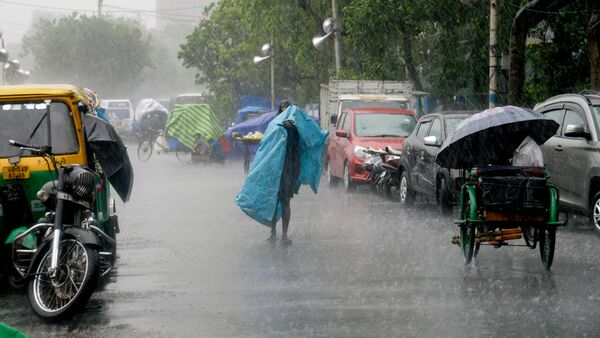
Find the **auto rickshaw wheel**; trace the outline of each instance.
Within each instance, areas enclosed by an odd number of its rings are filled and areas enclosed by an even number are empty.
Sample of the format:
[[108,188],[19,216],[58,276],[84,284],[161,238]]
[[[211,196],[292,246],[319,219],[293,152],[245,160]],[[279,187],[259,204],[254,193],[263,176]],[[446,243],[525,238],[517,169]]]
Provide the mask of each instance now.
[[539,229],[539,243],[541,259],[543,264],[545,268],[549,270],[553,262],[554,253],[555,249],[556,231],[556,227],[552,226],[545,226]]

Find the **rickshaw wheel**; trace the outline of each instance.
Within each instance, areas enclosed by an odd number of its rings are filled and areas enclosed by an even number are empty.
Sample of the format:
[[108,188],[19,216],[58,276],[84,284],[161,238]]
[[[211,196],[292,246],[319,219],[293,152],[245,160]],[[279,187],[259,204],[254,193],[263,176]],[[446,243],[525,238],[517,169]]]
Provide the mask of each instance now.
[[470,263],[473,258],[473,249],[475,246],[475,227],[471,226],[467,224],[460,225],[460,248],[465,259],[465,265]]
[[554,251],[555,251],[556,228],[551,226],[550,227],[546,227],[540,228],[539,233],[539,243],[541,259],[544,266],[549,270],[553,262]]
[[154,141],[151,139],[146,139],[141,142],[138,147],[137,154],[140,161],[144,162],[150,159],[154,146],[153,148]]
[[477,257],[478,255],[478,253],[480,248],[480,244],[478,241],[475,245],[473,255],[473,257]]
[[521,227],[523,238],[527,246],[531,249],[535,249],[535,248],[537,244],[537,236],[538,238],[537,230],[535,227],[531,226],[523,226]]
[[191,163],[191,151],[185,147],[179,144],[176,148],[175,153],[178,160],[183,163]]

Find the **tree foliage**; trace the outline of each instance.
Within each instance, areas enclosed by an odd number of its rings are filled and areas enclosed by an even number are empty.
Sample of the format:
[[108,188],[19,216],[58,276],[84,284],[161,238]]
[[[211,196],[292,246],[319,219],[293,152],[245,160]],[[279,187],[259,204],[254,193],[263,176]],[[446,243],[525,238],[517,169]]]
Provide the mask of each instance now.
[[44,82],[58,83],[63,82],[73,83],[95,89],[103,97],[116,97],[129,94],[138,85],[144,69],[150,65],[150,53],[151,49],[150,38],[138,22],[128,19],[79,15],[77,13],[58,19],[41,19],[35,23],[31,32],[23,38],[24,51],[33,55],[36,65],[34,69],[37,78]]
[[[451,101],[456,94],[469,97],[470,108],[482,108],[487,105],[489,80],[489,3],[469,0],[363,0],[339,1],[342,30],[342,72],[338,77],[342,79],[410,80],[416,88],[429,92],[443,103]],[[207,19],[200,23],[182,47],[179,55],[185,66],[197,69],[197,82],[208,84],[214,100],[225,109],[233,110],[240,95],[250,94],[268,97],[270,91],[268,61],[266,67],[257,67],[251,62],[264,42],[274,41],[276,85],[277,96],[291,99],[299,103],[318,103],[319,83],[324,83],[334,75],[333,47],[328,45],[321,53],[313,48],[310,42],[313,35],[320,34],[321,21],[331,14],[331,0],[291,0],[274,2],[266,0],[220,0],[209,10]],[[583,87],[590,83],[588,48],[590,37],[600,31],[588,29],[587,22],[595,22],[589,7],[593,0],[571,0],[569,6],[544,16],[557,37],[550,43],[528,46],[526,53],[528,72],[521,76],[524,83],[524,102],[530,104],[558,93]],[[525,1],[498,1],[498,45],[493,48],[500,64],[500,56],[509,53],[511,29],[515,15]],[[504,69],[498,69],[500,104],[507,102],[509,72]]]

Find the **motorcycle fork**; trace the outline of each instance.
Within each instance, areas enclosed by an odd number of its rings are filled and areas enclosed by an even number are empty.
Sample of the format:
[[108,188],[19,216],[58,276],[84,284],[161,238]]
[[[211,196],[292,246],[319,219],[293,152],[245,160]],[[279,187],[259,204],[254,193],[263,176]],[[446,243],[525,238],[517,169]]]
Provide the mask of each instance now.
[[[54,225],[54,229],[53,240],[51,250],[51,264],[48,270],[50,276],[53,280],[57,277],[58,269],[58,263],[60,252],[60,244],[62,236],[63,228],[63,213],[64,205],[65,201],[61,198],[57,198],[56,205]],[[59,192],[63,192],[65,185],[65,175],[66,177],[65,169],[62,167],[58,169],[59,175],[57,191]]]

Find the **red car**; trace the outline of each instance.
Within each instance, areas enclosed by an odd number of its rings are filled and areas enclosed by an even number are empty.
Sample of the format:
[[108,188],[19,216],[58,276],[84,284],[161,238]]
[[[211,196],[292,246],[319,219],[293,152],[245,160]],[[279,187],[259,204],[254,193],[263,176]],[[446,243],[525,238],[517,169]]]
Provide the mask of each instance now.
[[326,162],[326,176],[329,184],[334,185],[341,179],[346,190],[352,190],[357,183],[366,183],[368,179],[368,173],[361,170],[360,166],[368,155],[361,150],[368,147],[384,149],[386,145],[396,149],[401,149],[405,138],[411,134],[416,124],[415,113],[406,109],[388,108],[353,108],[343,112],[337,121],[335,133],[334,131],[329,138]]

